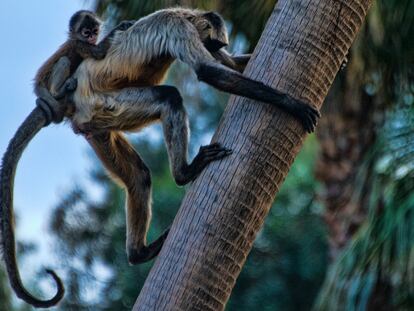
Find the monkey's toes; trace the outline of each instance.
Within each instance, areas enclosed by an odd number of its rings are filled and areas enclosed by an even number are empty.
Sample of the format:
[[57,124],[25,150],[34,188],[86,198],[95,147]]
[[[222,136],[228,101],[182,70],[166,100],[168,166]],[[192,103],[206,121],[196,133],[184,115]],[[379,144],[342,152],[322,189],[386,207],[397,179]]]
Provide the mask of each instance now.
[[199,153],[198,154],[194,160],[193,163],[197,165],[202,166],[201,169],[205,167],[207,164],[213,161],[221,159],[228,156],[232,154],[232,150],[221,146],[221,144],[217,143],[213,143],[213,144],[200,147]]
[[219,160],[224,158],[232,154],[232,150],[221,146],[222,145],[218,143],[214,143],[206,146],[201,146],[198,153],[190,165],[189,165],[182,170],[181,174],[175,176],[175,180],[178,185],[184,185],[191,181],[195,180],[196,178],[202,171],[210,162]]

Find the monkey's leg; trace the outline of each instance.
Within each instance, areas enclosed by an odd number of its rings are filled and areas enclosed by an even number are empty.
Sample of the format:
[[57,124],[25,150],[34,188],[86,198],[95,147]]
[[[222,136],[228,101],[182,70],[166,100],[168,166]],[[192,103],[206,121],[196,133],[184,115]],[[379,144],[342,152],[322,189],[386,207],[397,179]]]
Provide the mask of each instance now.
[[71,63],[68,57],[64,56],[63,55],[56,63],[53,67],[51,75],[49,81],[50,79],[50,87],[49,85],[50,94],[55,98],[56,98],[58,94],[64,92],[63,88],[65,84],[65,81],[69,78],[70,74],[70,69]]
[[195,179],[199,174],[210,162],[221,159],[231,154],[231,151],[217,144],[201,147],[199,153],[189,165],[187,161],[188,139],[188,121],[186,112],[180,95],[178,91],[175,87],[167,86],[154,86],[156,87],[138,88],[130,88],[124,89],[118,92],[109,100],[113,105],[96,114],[89,123],[76,125],[81,131],[94,133],[103,130],[135,130],[141,128],[149,123],[156,121],[161,120],[162,124],[173,177],[178,185],[183,185]]
[[177,184],[184,185],[195,179],[210,162],[221,159],[231,154],[230,150],[222,147],[219,143],[200,147],[199,152],[190,164],[187,164],[188,138],[188,118],[180,95],[178,91],[175,87],[167,86],[157,86],[153,88],[158,95],[161,103],[154,103],[153,105],[160,105],[160,118],[162,122],[163,130],[168,153],[171,165],[172,173]]
[[94,135],[88,141],[102,162],[105,167],[110,173],[114,179],[126,189],[126,207],[127,241],[126,239],[128,261],[132,264],[142,263],[150,260],[158,254],[168,234],[168,229],[156,240],[147,246],[146,242],[147,234],[151,217],[151,178],[149,170],[139,155],[121,133],[115,132],[106,132]]

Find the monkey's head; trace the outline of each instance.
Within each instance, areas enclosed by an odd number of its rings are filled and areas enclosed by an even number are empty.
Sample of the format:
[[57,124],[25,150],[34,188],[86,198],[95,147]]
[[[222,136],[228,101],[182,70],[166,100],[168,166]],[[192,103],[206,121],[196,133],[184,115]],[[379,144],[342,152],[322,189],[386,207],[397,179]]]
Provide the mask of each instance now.
[[69,35],[71,39],[79,40],[87,42],[91,44],[96,44],[98,37],[101,23],[96,14],[90,11],[82,10],[75,13],[71,18],[69,24]]
[[218,13],[214,12],[209,12],[205,13],[202,13],[194,18],[192,21],[199,33],[201,40],[204,44],[207,49],[211,52],[216,52],[223,47],[228,45],[229,41],[227,35],[227,30],[223,19]]

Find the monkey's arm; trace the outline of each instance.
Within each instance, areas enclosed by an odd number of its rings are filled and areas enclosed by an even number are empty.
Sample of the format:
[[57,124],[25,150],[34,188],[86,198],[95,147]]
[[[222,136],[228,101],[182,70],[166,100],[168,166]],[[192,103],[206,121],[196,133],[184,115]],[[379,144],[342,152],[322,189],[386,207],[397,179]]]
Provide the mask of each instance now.
[[93,58],[98,60],[102,59],[106,56],[107,52],[111,45],[111,41],[117,30],[118,31],[124,31],[131,27],[136,21],[122,21],[113,29],[96,45],[91,44],[86,42],[80,42],[77,46],[77,53],[84,59],[89,58]]
[[305,103],[264,84],[258,81],[253,80],[244,76],[238,72],[216,63],[212,62],[199,63],[195,70],[199,79],[215,87],[220,90],[255,100],[261,101],[272,104],[291,114],[300,120],[308,133],[313,132],[320,114],[318,110]]
[[225,49],[221,49],[219,50],[211,53],[213,57],[217,60],[222,64],[228,67],[241,73],[243,72],[249,60],[250,60],[251,54],[245,54],[234,56],[230,55]]

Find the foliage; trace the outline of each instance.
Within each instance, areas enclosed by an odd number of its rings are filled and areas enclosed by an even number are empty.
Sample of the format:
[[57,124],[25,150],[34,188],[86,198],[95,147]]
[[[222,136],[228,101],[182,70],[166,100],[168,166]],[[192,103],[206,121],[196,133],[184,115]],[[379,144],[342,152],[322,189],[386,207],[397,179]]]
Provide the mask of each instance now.
[[410,0],[381,0],[375,2],[371,10],[367,20],[367,25],[360,35],[363,39],[357,48],[361,51],[361,65],[363,65],[366,76],[366,89],[368,93],[372,95],[381,92],[385,95],[384,101],[395,100],[398,95],[403,92],[406,87],[405,83],[412,80],[413,76],[414,52],[414,42],[411,37],[414,32],[414,2]]
[[403,100],[411,105],[401,105],[390,112],[383,130],[381,139],[377,144],[370,157],[374,159],[375,167],[372,179],[374,186],[370,199],[368,220],[355,237],[353,241],[331,268],[316,306],[314,310],[378,310],[376,306],[382,305],[383,310],[412,310],[414,306],[414,204],[414,165],[412,160],[414,156],[414,114],[413,92],[403,96]]
[[373,98],[370,102],[380,105],[383,109],[377,109],[375,119],[385,121],[383,127],[378,130],[377,139],[359,170],[355,187],[354,200],[366,188],[372,189],[368,194],[369,200],[365,207],[369,210],[367,221],[360,229],[342,255],[332,266],[315,306],[315,310],[410,310],[414,309],[413,273],[414,235],[413,230],[414,186],[413,182],[414,136],[413,103],[413,66],[414,45],[411,38],[414,30],[414,3],[409,0],[382,0],[376,1],[369,15],[367,24],[360,36],[359,42],[353,49],[353,54],[358,56],[359,71],[364,73],[364,85],[366,93]]
[[[113,18],[117,20],[130,19],[136,19],[151,13],[159,9],[169,7],[180,6],[218,11],[230,22],[233,36],[237,34],[243,34],[251,45],[249,50],[253,50],[256,43],[259,38],[267,20],[276,4],[277,0],[257,0],[253,1],[247,0],[228,0],[224,1],[214,0],[164,0],[142,1],[124,1],[96,0],[95,5],[97,12]],[[251,21],[254,16],[254,22]]]

